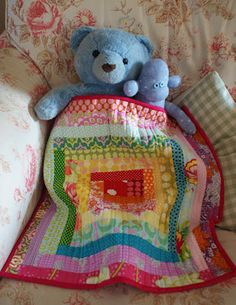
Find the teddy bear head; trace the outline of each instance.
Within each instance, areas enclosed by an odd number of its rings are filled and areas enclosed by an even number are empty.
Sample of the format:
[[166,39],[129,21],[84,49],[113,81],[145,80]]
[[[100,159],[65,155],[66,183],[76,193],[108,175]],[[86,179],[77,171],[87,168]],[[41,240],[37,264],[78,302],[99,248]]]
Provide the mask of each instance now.
[[71,47],[74,54],[74,60],[75,68],[82,82],[89,84],[105,84],[114,86],[116,84],[121,84],[125,81],[131,79],[136,79],[141,71],[143,65],[150,59],[153,48],[149,40],[144,35],[135,35],[118,29],[106,28],[98,29],[85,26],[86,27],[81,27],[73,32],[71,40]]

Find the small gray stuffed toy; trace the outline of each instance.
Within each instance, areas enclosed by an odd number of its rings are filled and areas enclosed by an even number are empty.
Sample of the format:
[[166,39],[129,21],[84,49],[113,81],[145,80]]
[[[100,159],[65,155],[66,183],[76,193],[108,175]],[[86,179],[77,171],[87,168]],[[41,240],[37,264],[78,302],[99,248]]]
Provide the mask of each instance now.
[[181,77],[177,75],[169,76],[169,70],[167,64],[161,59],[152,59],[144,65],[140,75],[137,80],[132,80],[125,82],[123,89],[126,96],[133,97],[134,95],[138,99],[144,102],[160,107],[164,108],[171,117],[175,118],[180,127],[188,134],[194,134],[196,131],[196,127],[186,114],[176,105],[165,100],[169,94],[169,88],[177,88],[181,83]]

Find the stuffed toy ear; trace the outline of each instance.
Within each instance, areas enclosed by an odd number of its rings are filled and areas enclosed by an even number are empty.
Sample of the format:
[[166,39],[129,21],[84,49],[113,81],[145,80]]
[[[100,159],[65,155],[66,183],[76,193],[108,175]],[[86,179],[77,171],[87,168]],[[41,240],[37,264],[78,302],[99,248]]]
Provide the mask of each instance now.
[[73,52],[75,52],[81,42],[90,32],[95,31],[95,28],[87,26],[83,26],[73,32],[72,35],[70,42],[70,46]]
[[152,55],[154,48],[152,44],[148,38],[146,36],[142,35],[136,35],[137,40],[144,45],[147,49],[149,54]]
[[177,88],[181,83],[181,77],[178,75],[174,75],[169,77],[168,86],[170,88]]

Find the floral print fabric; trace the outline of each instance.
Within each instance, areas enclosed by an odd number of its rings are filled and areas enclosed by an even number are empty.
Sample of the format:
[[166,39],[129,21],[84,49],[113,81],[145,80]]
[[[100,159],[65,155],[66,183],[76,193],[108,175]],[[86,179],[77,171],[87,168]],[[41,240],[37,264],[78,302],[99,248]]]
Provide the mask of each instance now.
[[116,27],[138,34],[148,35],[155,47],[154,56],[161,57],[168,62],[172,73],[179,73],[183,79],[183,84],[179,90],[184,91],[213,69],[219,73],[228,87],[232,95],[236,98],[236,84],[234,75],[236,56],[235,34],[236,2],[232,0],[223,1],[215,0],[199,0],[195,1],[185,0],[180,1],[168,0],[103,0],[99,1],[89,0],[8,0],[8,16],[7,29],[12,42],[19,47],[31,57],[38,66],[52,86],[78,81],[73,65],[72,53],[69,48],[69,41],[72,31],[79,26]]
[[[236,55],[235,34],[236,2],[232,0],[221,1],[217,0],[176,1],[172,0],[96,0],[7,0],[7,30],[12,44],[20,48],[32,58],[52,86],[63,84],[69,81],[74,82],[78,80],[73,67],[72,54],[68,48],[70,36],[73,29],[81,25],[118,27],[131,32],[148,35],[155,45],[155,56],[159,56],[168,61],[172,73],[180,73],[183,78],[183,84],[180,89],[175,91],[176,95],[190,87],[210,71],[215,70],[219,72],[235,101],[236,99],[236,88],[235,71]],[[0,304],[9,305],[16,304],[24,305],[59,304],[100,305],[112,304],[181,305],[194,304],[213,305],[235,305],[236,291],[236,281],[233,279],[222,284],[189,292],[176,294],[158,295],[144,293],[123,285],[114,286],[94,291],[82,291],[61,289],[3,279],[0,283]],[[0,83],[4,82],[4,90],[0,90],[0,104],[1,138],[2,136],[3,109],[11,109],[4,116],[12,115],[13,109],[20,105],[25,109],[47,90],[46,83],[38,76],[34,65],[12,48],[9,49],[9,42],[3,34],[0,38],[0,55],[5,47],[4,56],[0,60]],[[4,200],[0,202],[1,210],[0,226],[1,230],[0,249],[0,266],[4,262],[20,228],[24,226],[36,203],[36,198],[30,202],[23,200],[22,194],[26,194],[26,183],[22,177],[22,184],[16,183],[15,187],[11,186],[11,192],[8,184],[1,185],[1,190],[7,186],[10,191],[4,192]],[[43,140],[42,134],[45,134],[45,129],[41,129],[36,121],[30,119],[29,129],[36,132],[35,136],[29,136],[29,130],[23,132],[23,126],[27,126],[17,111],[14,120],[5,119],[4,131],[17,130],[12,141],[28,134],[27,140],[17,148],[21,153],[11,155],[11,163],[18,166],[18,171],[23,171],[20,159],[31,151],[30,146],[36,153]],[[223,245],[229,252],[232,258],[236,258],[235,247],[236,237],[235,233],[221,231],[221,240]],[[0,150],[0,180],[5,179],[13,167],[8,162],[5,143]],[[32,190],[29,197],[38,196],[34,181]],[[24,208],[23,212],[18,217],[20,208]],[[20,85],[25,89],[17,91]],[[21,82],[16,75],[21,75]],[[17,58],[13,64],[12,58]],[[33,153],[30,160],[34,160]],[[26,77],[27,81],[22,81]]]
[[0,155],[0,228],[1,235],[0,242],[0,267],[1,269],[13,246],[20,231],[25,225],[29,218],[36,204],[40,194],[41,174],[41,166],[46,133],[47,128],[47,124],[38,121],[33,111],[33,104],[49,89],[37,68],[14,48],[10,46],[5,34],[0,37],[0,135],[0,140],[1,144]]

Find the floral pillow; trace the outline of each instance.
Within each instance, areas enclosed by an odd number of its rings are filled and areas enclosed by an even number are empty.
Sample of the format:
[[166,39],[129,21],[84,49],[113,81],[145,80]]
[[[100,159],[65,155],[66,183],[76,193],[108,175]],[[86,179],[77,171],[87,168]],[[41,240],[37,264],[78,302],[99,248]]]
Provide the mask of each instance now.
[[[182,74],[183,84],[179,90],[183,92],[212,70],[218,71],[228,86],[231,94],[236,98],[236,85],[235,80],[236,58],[235,33],[236,11],[236,4],[235,0],[223,1],[190,1],[186,0],[180,1],[144,0],[101,0],[97,1],[91,0],[7,0],[7,30],[12,42],[31,57],[43,73],[52,87],[70,82],[77,82],[78,78],[73,67],[73,61],[72,54],[69,48],[69,40],[74,29],[83,25],[102,27],[117,27],[134,33],[147,35],[155,45],[154,57],[160,56],[167,61],[173,73]],[[180,91],[175,91],[178,96]]]
[[49,126],[45,122],[37,120],[33,113],[33,108],[37,100],[48,91],[48,87],[37,68],[28,60],[14,48],[10,46],[5,34],[0,36],[0,141],[1,145],[0,152],[0,270],[5,262],[20,232],[26,224],[34,209],[39,199],[42,187],[42,178],[41,171],[43,154]]

